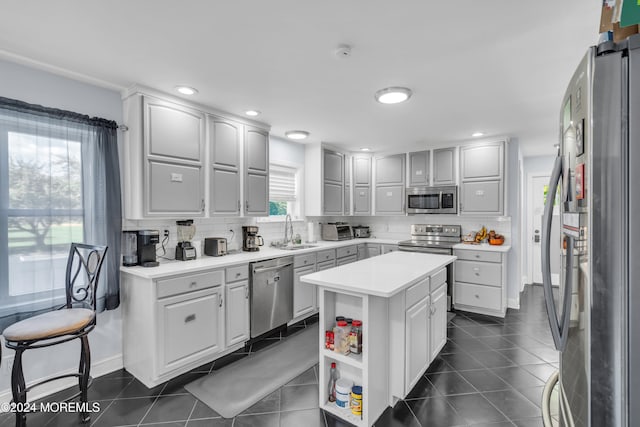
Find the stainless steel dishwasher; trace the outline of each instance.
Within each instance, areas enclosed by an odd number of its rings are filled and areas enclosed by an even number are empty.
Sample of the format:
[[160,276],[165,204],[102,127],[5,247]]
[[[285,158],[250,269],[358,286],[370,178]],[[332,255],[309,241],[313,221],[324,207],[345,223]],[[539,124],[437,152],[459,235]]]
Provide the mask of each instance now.
[[293,257],[283,257],[250,264],[250,336],[254,338],[286,323],[293,318]]

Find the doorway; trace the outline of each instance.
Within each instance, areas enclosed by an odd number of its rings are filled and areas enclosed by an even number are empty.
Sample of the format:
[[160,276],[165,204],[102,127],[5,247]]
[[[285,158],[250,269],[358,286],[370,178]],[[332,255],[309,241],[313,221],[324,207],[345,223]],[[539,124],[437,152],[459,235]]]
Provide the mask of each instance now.
[[[536,174],[529,174],[528,179],[527,239],[528,267],[528,275],[529,283],[542,283],[541,252],[542,228],[542,218],[547,197],[550,175]],[[552,285],[559,286],[559,277],[561,256],[560,245],[560,223],[558,201],[558,194],[554,202],[551,236],[550,261]]]

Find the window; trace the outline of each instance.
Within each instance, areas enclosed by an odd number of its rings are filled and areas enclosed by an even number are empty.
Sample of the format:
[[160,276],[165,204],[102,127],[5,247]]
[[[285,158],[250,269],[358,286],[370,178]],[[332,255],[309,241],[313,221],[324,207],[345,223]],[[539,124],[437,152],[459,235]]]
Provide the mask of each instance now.
[[269,182],[269,216],[273,219],[282,219],[289,213],[293,218],[297,218],[301,216],[299,188],[300,188],[300,170],[295,167],[270,163]]

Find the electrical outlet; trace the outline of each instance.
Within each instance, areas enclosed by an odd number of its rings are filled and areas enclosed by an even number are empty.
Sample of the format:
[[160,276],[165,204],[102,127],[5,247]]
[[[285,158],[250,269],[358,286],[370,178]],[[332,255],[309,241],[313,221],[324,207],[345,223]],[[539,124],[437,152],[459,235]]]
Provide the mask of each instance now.
[[169,237],[169,231],[170,230],[166,229],[164,231],[164,237]]

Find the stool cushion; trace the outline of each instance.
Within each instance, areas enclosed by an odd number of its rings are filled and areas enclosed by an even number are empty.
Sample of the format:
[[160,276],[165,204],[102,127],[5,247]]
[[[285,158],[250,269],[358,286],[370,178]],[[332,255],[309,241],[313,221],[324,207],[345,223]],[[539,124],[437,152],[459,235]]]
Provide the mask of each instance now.
[[3,333],[5,340],[14,342],[21,341],[29,341],[46,339],[61,336],[75,332],[90,324],[95,317],[95,311],[83,308],[73,308],[71,309],[62,309],[41,314],[18,322],[6,328]]

